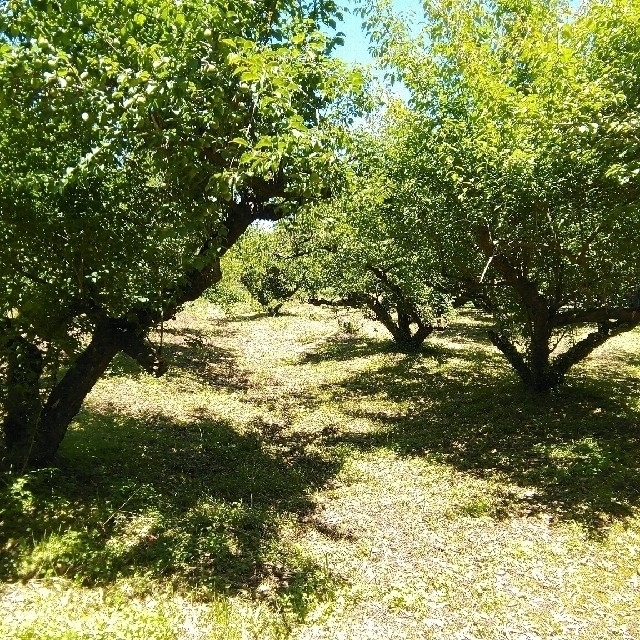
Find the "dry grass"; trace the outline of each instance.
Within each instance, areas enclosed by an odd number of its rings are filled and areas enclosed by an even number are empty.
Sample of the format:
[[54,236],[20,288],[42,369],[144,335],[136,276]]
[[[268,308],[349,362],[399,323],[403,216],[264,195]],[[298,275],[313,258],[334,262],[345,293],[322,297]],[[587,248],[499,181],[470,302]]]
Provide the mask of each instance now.
[[640,333],[619,336],[573,373],[565,388],[542,400],[527,394],[483,336],[486,320],[467,312],[415,356],[397,355],[375,325],[358,318],[359,334],[343,334],[333,312],[299,305],[282,317],[246,316],[226,319],[202,301],[166,327],[164,350],[175,366],[160,381],[148,377],[123,358],[93,392],[64,444],[60,468],[8,482],[1,495],[0,634],[8,638],[411,638],[462,639],[640,638],[640,441]]

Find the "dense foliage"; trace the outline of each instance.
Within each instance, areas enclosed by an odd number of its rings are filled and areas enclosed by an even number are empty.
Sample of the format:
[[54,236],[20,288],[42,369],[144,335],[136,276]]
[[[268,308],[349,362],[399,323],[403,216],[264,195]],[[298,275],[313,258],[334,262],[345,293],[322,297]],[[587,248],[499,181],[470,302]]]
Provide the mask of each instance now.
[[270,315],[278,315],[285,302],[290,299],[301,289],[304,279],[298,260],[300,256],[293,244],[295,237],[283,221],[274,226],[250,228],[224,257],[221,264],[224,275],[220,282],[207,292],[207,298],[228,312],[233,312],[235,304],[243,302],[255,302]]
[[434,329],[442,327],[441,317],[449,306],[449,297],[440,287],[439,260],[430,243],[422,241],[420,211],[413,184],[406,180],[401,138],[397,137],[395,127],[406,111],[397,104],[386,115],[379,130],[374,133],[357,133],[351,143],[351,172],[349,184],[340,197],[327,204],[319,204],[296,217],[296,232],[306,238],[306,287],[313,303],[363,308],[385,326],[399,349],[405,351],[417,351]]
[[[429,243],[442,258],[442,270],[451,291],[460,291],[494,314],[498,325],[489,335],[529,386],[543,391],[559,383],[570,367],[611,336],[640,323],[640,262],[637,258],[640,191],[638,89],[640,82],[640,11],[633,0],[594,1],[575,13],[562,3],[544,0],[526,2],[465,0],[425,1],[425,30],[418,39],[408,33],[403,23],[389,13],[371,17],[380,56],[410,90],[412,107],[399,134],[403,136],[405,179],[414,185],[421,207],[420,242]],[[550,357],[559,341],[563,343],[556,358]]]
[[335,122],[337,104],[342,118],[350,118],[349,89],[362,83],[358,73],[345,74],[340,64],[327,56],[334,44],[317,30],[337,11],[333,2],[187,0],[183,2],[32,2],[13,0],[0,6],[0,173],[0,234],[4,254],[0,269],[0,301],[5,443],[12,466],[46,462],[53,456],[70,420],[115,353],[123,349],[156,375],[165,369],[145,337],[150,328],[220,278],[219,258],[255,219],[279,219],[304,200],[321,193],[333,173],[335,134],[321,123]]

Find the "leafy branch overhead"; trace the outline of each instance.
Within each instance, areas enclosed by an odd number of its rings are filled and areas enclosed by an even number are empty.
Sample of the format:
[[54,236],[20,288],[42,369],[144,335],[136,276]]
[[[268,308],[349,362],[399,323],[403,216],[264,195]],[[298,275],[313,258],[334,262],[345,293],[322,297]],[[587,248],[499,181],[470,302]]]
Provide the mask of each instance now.
[[[340,62],[327,56],[335,44],[320,32],[322,22],[332,21],[337,10],[333,2],[261,2],[190,0],[183,2],[30,2],[14,0],[0,7],[0,81],[4,89],[0,101],[0,236],[4,245],[0,277],[2,316],[7,318],[2,335],[3,357],[18,366],[11,353],[23,339],[36,360],[24,370],[16,370],[7,378],[34,387],[26,396],[39,400],[17,408],[16,421],[31,424],[8,443],[13,465],[50,460],[83,399],[117,352],[124,349],[147,367],[152,349],[144,344],[148,330],[220,279],[219,259],[255,219],[277,220],[305,201],[320,195],[340,177],[335,151],[340,129],[363,102],[351,88],[362,85],[363,77],[344,73]],[[41,373],[37,357],[33,346],[46,360]],[[344,121],[338,120],[337,103],[343,104]],[[49,362],[62,362],[53,376]],[[92,336],[88,347],[82,335]]]

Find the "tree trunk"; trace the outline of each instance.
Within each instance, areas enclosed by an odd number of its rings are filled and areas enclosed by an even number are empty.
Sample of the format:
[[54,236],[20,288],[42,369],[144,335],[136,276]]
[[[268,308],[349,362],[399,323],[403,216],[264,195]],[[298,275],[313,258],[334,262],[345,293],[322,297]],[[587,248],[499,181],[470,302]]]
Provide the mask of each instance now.
[[[309,298],[308,303],[318,306],[323,305],[337,307],[368,308],[391,335],[399,350],[404,353],[417,353],[426,339],[436,329],[432,324],[423,322],[417,309],[410,303],[405,300],[403,303],[396,303],[397,319],[395,319],[391,311],[376,297],[369,294],[358,292],[353,292],[340,299],[334,300],[315,298]],[[418,326],[416,330],[412,331],[411,324]]]
[[[122,350],[151,374],[159,377],[168,369],[144,338],[157,319],[157,311],[143,308],[126,315],[136,317],[134,321],[103,317],[97,320],[89,344],[72,363],[61,380],[56,383],[44,404],[40,398],[40,381],[44,368],[44,362],[37,347],[20,337],[17,348],[11,340],[5,345],[8,360],[6,414],[2,425],[9,467],[20,474],[26,468],[38,468],[51,464],[71,422],[80,409],[85,398],[106,370],[115,355]],[[181,304],[200,295],[207,286],[220,279],[219,260],[199,272],[193,270],[174,299],[171,313]]]
[[[423,323],[416,313],[408,313],[403,304],[397,306],[398,323],[395,329],[394,340],[402,352],[407,353],[417,353],[426,339],[434,330],[433,325]],[[417,329],[412,331],[411,326],[412,322],[417,325]]]
[[29,466],[36,468],[51,464],[71,422],[80,409],[85,398],[106,370],[114,356],[122,349],[122,343],[113,327],[106,323],[102,323],[95,327],[90,343],[53,389],[44,405],[29,461]]
[[615,322],[599,323],[597,331],[589,333],[585,338],[576,343],[565,352],[557,357],[553,363],[553,369],[561,382],[565,375],[571,367],[589,356],[592,351],[603,344],[612,337],[619,334],[633,329],[638,323],[629,323],[619,321]]
[[612,321],[604,323],[600,323],[597,331],[590,333],[551,361],[549,348],[552,332],[552,325],[548,322],[542,322],[534,327],[531,341],[526,359],[505,336],[494,331],[489,331],[489,337],[492,343],[503,353],[509,362],[514,368],[525,385],[537,393],[546,393],[563,382],[566,375],[570,368],[584,359],[595,349],[617,334],[632,330],[638,323],[629,323],[625,321]]
[[529,386],[531,374],[530,370],[522,355],[511,341],[505,335],[489,329],[488,336],[490,340],[503,354],[507,360],[515,370],[525,385]]
[[[428,336],[433,332],[435,327],[430,323],[424,323],[418,307],[411,298],[407,296],[401,286],[394,282],[385,271],[372,265],[367,265],[367,269],[375,276],[390,293],[395,303],[397,318],[397,323],[394,323],[389,313],[384,309],[386,319],[378,317],[392,334],[396,343],[404,353],[414,353],[418,351]],[[416,324],[417,329],[412,333],[411,324]],[[378,315],[376,309],[371,309]]]
[[8,341],[6,346],[7,360],[7,376],[6,381],[7,393],[5,403],[6,413],[3,426],[7,456],[6,465],[12,472],[21,473],[27,466],[40,420],[42,408],[39,385],[44,366],[44,359],[39,349],[24,338],[19,336]]
[[132,326],[127,326],[117,320],[105,319],[95,326],[90,343],[70,367],[61,380],[56,383],[43,406],[41,398],[41,379],[44,369],[44,360],[37,346],[20,337],[9,341],[6,350],[8,361],[6,411],[3,427],[9,469],[20,474],[27,467],[35,468],[50,465],[70,423],[80,409],[85,397],[104,373],[114,356],[122,350],[134,358],[152,374],[161,375],[167,368],[152,355]]
[[550,364],[550,344],[552,329],[547,319],[548,313],[537,313],[533,319],[533,328],[529,350],[529,367],[530,375],[528,385],[531,389],[538,393],[546,393],[560,382],[561,378],[553,369]]
[[[588,309],[573,309],[562,311],[562,293],[561,280],[563,265],[557,265],[556,271],[560,274],[554,295],[549,299],[539,291],[535,282],[527,277],[523,271],[512,263],[508,255],[500,252],[498,245],[493,239],[489,227],[482,224],[474,230],[478,245],[493,268],[505,281],[501,284],[509,286],[531,318],[532,330],[529,336],[530,342],[526,360],[506,336],[493,331],[488,332],[492,343],[502,352],[521,378],[525,385],[537,392],[546,392],[560,384],[571,367],[586,357],[596,348],[613,336],[632,329],[640,324],[640,311],[637,295],[629,295],[627,307],[610,308],[605,306]],[[599,328],[588,335],[551,361],[549,344],[555,329],[589,323],[597,323]],[[484,294],[485,290],[482,281],[476,282],[475,278],[467,278],[462,282],[464,294],[481,304],[490,301]]]
[[526,358],[505,335],[492,330],[488,332],[489,339],[503,354],[526,386],[537,393],[546,393],[563,379],[550,363],[550,349],[551,327],[544,317],[537,316],[533,320],[533,328]]

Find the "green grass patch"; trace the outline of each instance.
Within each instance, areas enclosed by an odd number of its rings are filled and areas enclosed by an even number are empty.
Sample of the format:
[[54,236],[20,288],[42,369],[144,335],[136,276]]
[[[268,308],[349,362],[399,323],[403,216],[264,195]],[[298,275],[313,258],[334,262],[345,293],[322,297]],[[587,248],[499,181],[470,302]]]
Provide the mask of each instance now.
[[565,387],[542,399],[525,391],[483,335],[488,322],[479,314],[466,312],[414,356],[399,355],[370,321],[359,319],[357,336],[343,332],[330,311],[299,306],[283,317],[249,316],[225,319],[201,301],[165,327],[165,354],[175,363],[171,373],[156,381],[123,357],[115,361],[109,375],[96,387],[63,443],[58,467],[0,480],[0,636],[4,638],[338,638],[558,638],[640,638],[640,432],[640,333],[619,336],[573,372]]

